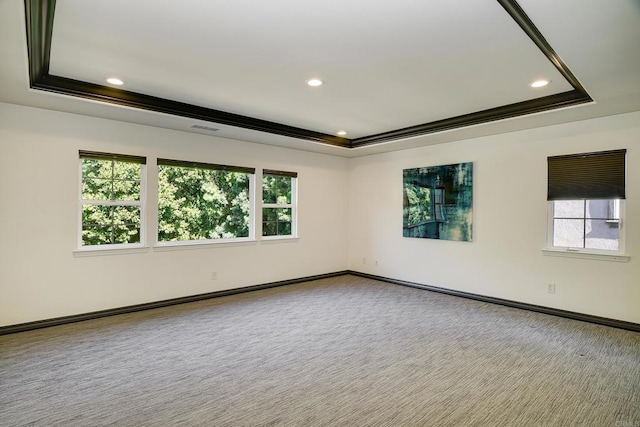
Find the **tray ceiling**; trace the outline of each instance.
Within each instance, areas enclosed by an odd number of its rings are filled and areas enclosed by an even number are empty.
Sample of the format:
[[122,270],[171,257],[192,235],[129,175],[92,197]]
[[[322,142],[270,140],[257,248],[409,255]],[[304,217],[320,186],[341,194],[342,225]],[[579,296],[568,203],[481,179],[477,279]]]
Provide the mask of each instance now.
[[[571,65],[546,34],[560,34],[557,17],[551,20],[538,2],[523,1],[531,14],[513,0],[463,0],[371,2],[362,0],[310,2],[279,0],[269,2],[184,0],[177,2],[150,0],[125,1],[29,0],[24,1],[24,29],[27,35],[30,85],[35,90],[98,102],[101,107],[88,106],[89,115],[110,116],[101,112],[125,107],[130,118],[124,120],[306,149],[309,142],[346,149],[388,144],[416,137],[472,127],[594,102],[591,92]],[[639,84],[616,95],[632,98],[626,110],[634,110]],[[623,9],[628,24],[639,23],[637,3],[634,16]],[[126,83],[118,88],[104,81],[109,77],[118,77]],[[530,88],[530,83],[543,78],[551,82],[543,88]],[[325,84],[311,88],[304,82],[317,77]],[[630,24],[627,43],[640,38]],[[629,61],[632,74],[640,69],[637,59]],[[567,38],[557,37],[560,46],[567,45]],[[586,10],[594,2],[586,0]],[[585,65],[575,61],[581,71]],[[347,136],[337,136],[342,129]]]

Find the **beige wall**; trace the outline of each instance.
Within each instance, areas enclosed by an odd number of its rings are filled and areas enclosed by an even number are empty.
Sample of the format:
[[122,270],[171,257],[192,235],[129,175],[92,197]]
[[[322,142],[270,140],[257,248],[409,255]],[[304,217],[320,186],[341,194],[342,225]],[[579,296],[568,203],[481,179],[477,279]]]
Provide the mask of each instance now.
[[[318,274],[346,270],[347,256],[347,189],[348,159],[181,132],[0,103],[0,326],[82,313]],[[297,171],[299,175],[299,241],[220,245],[167,251],[151,249],[144,253],[79,257],[73,256],[77,241],[78,149],[144,155],[148,157],[149,189],[154,190],[155,157],[159,157],[272,169]],[[148,217],[151,221],[155,215],[154,199],[150,196]],[[211,280],[211,271],[217,271],[217,280]]]
[[[349,269],[434,286],[640,323],[640,265],[637,258],[640,251],[640,112],[523,131],[353,159],[350,163],[349,234]],[[554,155],[614,149],[627,148],[626,252],[632,256],[630,262],[624,263],[586,259],[544,256],[542,250],[546,244],[547,218],[546,189],[546,158]],[[473,243],[402,238],[402,169],[474,161],[474,208]],[[556,283],[556,294],[547,293],[547,283]]]
[[[0,326],[27,322],[349,269],[414,282],[640,323],[640,269],[637,258],[640,248],[640,179],[640,112],[365,157],[349,159],[0,103]],[[80,149],[148,156],[150,197],[154,193],[154,159],[160,157],[295,171],[299,172],[299,241],[224,245],[166,251],[152,248],[143,253],[81,257],[73,256],[77,238],[78,153]],[[543,256],[546,237],[546,157],[551,155],[613,149],[626,147],[628,160],[626,246],[632,261],[626,263]],[[474,218],[473,243],[402,238],[402,170],[406,168],[474,161]],[[556,294],[546,293],[547,283],[556,283]],[[155,211],[151,197],[148,218],[153,221]],[[211,271],[217,271],[218,280],[211,280]]]

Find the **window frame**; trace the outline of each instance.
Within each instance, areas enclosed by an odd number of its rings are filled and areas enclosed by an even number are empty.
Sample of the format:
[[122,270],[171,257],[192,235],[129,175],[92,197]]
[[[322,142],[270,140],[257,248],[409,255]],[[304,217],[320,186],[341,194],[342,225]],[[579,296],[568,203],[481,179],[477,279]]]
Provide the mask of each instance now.
[[[156,206],[156,215],[155,222],[156,225],[154,247],[160,249],[164,248],[169,249],[178,247],[228,244],[254,242],[256,241],[255,213],[256,207],[256,172],[255,168],[234,166],[218,164],[178,160],[162,158],[156,159],[156,182],[159,181],[161,166],[196,168],[229,172],[235,172],[246,173],[249,177],[249,196],[248,200],[249,204],[248,233],[247,237],[239,237],[212,239],[182,240],[163,241],[159,239],[159,227],[160,223],[158,206]],[[160,202],[159,192],[160,194],[159,182],[157,182],[156,189],[156,205]]]
[[[579,254],[585,254],[604,255],[617,256],[625,254],[625,235],[624,230],[625,222],[624,218],[626,205],[626,199],[601,199],[610,201],[619,200],[618,209],[618,218],[615,224],[618,228],[618,250],[613,250],[566,246],[558,246],[554,245],[554,225],[555,223],[554,200],[547,201],[547,242],[546,251],[552,251],[569,252]],[[585,206],[588,201],[598,199],[572,199],[572,200],[585,202]],[[585,217],[575,219],[586,221],[591,218]],[[583,230],[583,239],[585,238]]]
[[[297,218],[298,214],[298,173],[268,169],[263,169],[260,176],[260,197],[261,201],[260,210],[260,240],[275,240],[298,239],[298,222]],[[283,176],[291,178],[291,204],[268,203],[264,202],[264,175],[279,176]],[[263,235],[264,209],[291,209],[291,233],[284,235]]]
[[[147,198],[147,168],[145,156],[126,155],[120,154],[79,150],[78,165],[78,224],[77,233],[76,252],[110,251],[115,250],[119,252],[123,250],[147,248],[146,196]],[[83,198],[83,160],[91,158],[102,160],[106,160],[136,163],[140,164],[140,195],[139,200],[91,200]],[[93,245],[83,245],[83,209],[85,205],[102,206],[137,206],[140,210],[140,241],[136,243],[124,243]]]

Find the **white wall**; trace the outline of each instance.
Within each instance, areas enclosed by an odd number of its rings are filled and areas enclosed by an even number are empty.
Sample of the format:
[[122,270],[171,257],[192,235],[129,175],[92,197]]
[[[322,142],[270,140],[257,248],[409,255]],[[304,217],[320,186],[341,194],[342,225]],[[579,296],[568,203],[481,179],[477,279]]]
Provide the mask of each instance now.
[[[347,241],[348,159],[269,146],[0,103],[0,326],[9,325],[239,287],[344,270],[347,266]],[[147,156],[151,173],[156,157],[295,171],[299,173],[299,240],[295,242],[259,243],[166,251],[150,250],[144,253],[82,257],[73,256],[77,240],[78,154],[79,149]],[[217,280],[211,280],[211,271],[217,271]],[[148,217],[153,218],[156,209],[149,209]],[[148,187],[156,188],[151,178]]]
[[[640,112],[353,159],[330,156],[0,103],[0,326],[14,324],[349,269],[387,277],[640,323],[640,221]],[[75,258],[77,226],[78,153],[78,149],[146,155],[152,170],[155,156],[299,172],[299,241],[167,251],[150,250],[145,253]],[[626,148],[628,160],[626,246],[632,260],[628,263],[549,257],[542,254],[546,239],[546,156],[612,149]],[[402,238],[402,170],[407,168],[474,161],[474,226],[472,243]],[[556,283],[556,294],[547,294],[546,283]],[[219,279],[211,281],[211,271],[216,271]]]
[[[640,135],[640,112],[604,118],[359,158],[350,161],[349,236],[349,268],[356,271],[446,288],[633,322],[640,323]],[[546,245],[546,161],[548,156],[613,149],[627,148],[626,252],[632,257],[629,263],[544,256],[541,250]],[[474,161],[474,208],[473,243],[402,238],[402,169]],[[556,294],[547,294],[547,283],[556,283]]]

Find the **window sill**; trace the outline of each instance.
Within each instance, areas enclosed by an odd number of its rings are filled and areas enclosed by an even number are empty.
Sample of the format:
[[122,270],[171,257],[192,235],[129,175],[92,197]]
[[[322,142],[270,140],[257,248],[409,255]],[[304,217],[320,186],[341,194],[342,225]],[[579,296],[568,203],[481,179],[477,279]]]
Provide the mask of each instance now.
[[258,242],[255,239],[226,239],[217,241],[215,240],[189,241],[161,242],[153,246],[153,250],[158,252],[184,250],[213,248],[239,246],[243,246],[254,245]]
[[263,236],[261,240],[260,241],[261,244],[267,244],[288,243],[295,243],[299,241],[299,237],[285,236]]
[[571,250],[551,249],[542,249],[543,255],[548,256],[560,257],[588,259],[605,261],[618,262],[630,262],[630,256],[621,254],[611,254],[588,252],[578,250],[576,251]]
[[130,254],[145,253],[149,252],[150,248],[146,246],[142,246],[126,247],[127,246],[113,247],[114,246],[106,247],[95,246],[93,247],[89,247],[78,249],[73,251],[73,256],[77,258],[82,257],[105,256],[119,255]]

